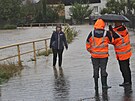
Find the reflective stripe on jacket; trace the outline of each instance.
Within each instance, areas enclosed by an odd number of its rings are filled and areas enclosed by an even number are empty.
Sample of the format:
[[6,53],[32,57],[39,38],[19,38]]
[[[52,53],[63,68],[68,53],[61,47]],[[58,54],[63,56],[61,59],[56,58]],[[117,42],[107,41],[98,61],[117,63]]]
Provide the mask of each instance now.
[[[107,33],[107,31],[101,30],[94,30],[89,34],[92,34],[90,38],[89,36],[87,39],[86,45],[86,48],[90,53],[93,58],[105,58],[109,56],[108,51],[108,45],[110,42],[108,37],[106,37]],[[103,36],[99,38],[97,37],[95,37],[95,33],[101,34]]]
[[117,27],[113,29],[116,35],[117,33],[118,37],[119,38],[114,38],[114,42],[113,43],[115,50],[117,59],[120,60],[126,60],[130,58],[132,54],[131,49],[130,41],[128,32],[126,28],[123,30],[118,30],[122,27],[126,27],[124,26],[120,26],[118,27]]

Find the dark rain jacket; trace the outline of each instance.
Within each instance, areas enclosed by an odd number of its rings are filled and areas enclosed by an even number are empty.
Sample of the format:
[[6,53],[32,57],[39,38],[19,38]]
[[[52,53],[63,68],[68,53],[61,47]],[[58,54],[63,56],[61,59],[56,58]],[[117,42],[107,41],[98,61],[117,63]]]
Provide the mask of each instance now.
[[54,31],[51,37],[50,44],[50,48],[55,49],[64,49],[64,45],[65,46],[67,50],[68,46],[66,38],[64,33],[63,32],[57,33],[59,32]]

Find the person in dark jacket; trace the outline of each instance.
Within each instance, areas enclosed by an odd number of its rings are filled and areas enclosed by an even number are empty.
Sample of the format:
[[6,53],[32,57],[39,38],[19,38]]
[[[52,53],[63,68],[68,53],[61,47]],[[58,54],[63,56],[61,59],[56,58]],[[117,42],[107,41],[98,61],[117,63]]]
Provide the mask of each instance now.
[[64,32],[62,32],[62,28],[61,25],[57,25],[56,27],[56,31],[54,31],[51,37],[50,44],[50,48],[52,48],[53,54],[53,67],[57,66],[56,65],[57,59],[57,54],[59,58],[59,67],[61,67],[62,63],[62,53],[63,55],[64,45],[66,49],[68,49],[68,45],[67,42]]

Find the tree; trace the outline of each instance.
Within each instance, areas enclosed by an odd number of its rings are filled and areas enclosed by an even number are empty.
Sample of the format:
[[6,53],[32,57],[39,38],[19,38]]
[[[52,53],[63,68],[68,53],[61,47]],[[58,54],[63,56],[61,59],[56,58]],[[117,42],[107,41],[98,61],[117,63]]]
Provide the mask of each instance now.
[[58,13],[53,9],[55,8],[53,8],[49,6],[48,5],[46,15],[46,19],[43,21],[51,23],[54,22],[56,22],[57,21],[59,17]]
[[42,0],[42,8],[43,20],[45,21],[46,20],[47,8],[47,0]]
[[124,0],[120,0],[119,4],[120,2],[120,8],[119,6],[120,12],[121,13],[125,15],[126,13],[126,8],[125,8],[127,4],[128,3]]
[[135,0],[131,0],[130,4],[131,8],[130,6],[131,10],[134,10],[134,15],[135,13]]
[[103,8],[100,13],[101,14],[111,14],[113,12],[111,10],[107,8]]
[[70,17],[74,19],[78,22],[76,23],[81,23],[82,24],[85,19],[85,18],[90,16],[92,12],[92,8],[91,10],[89,5],[83,5],[79,3],[75,3],[71,5],[73,6],[70,8],[71,14],[70,16],[72,16]]
[[35,18],[36,22],[45,22],[43,23],[48,22],[55,22],[59,17],[58,12],[54,10],[56,9],[53,8],[53,5],[51,8],[48,4],[47,6],[47,0],[41,0],[38,5],[36,9],[37,10],[36,13],[36,17]]
[[36,12],[38,8],[37,9],[37,4],[33,2],[30,0],[26,0],[25,4],[21,6],[21,13],[20,11],[21,14],[20,23],[29,23],[33,22],[34,19],[37,14],[37,12]]
[[120,3],[117,1],[113,0],[109,0],[106,5],[107,8],[111,11],[113,11],[111,13],[119,14],[120,12],[120,8],[119,10],[120,6]]
[[0,19],[8,23],[17,23],[18,18],[19,20],[20,14],[20,9],[22,2],[22,0],[0,0]]
[[54,9],[60,16],[65,14],[61,14],[64,13],[64,8],[65,10],[64,6],[65,8],[64,4],[59,3]]
[[125,8],[126,4],[127,5],[125,1],[126,0],[115,1],[117,0],[108,0],[108,2],[106,4],[106,8],[104,8],[101,10],[101,14],[106,14],[104,13],[111,14],[109,13],[121,14],[125,14],[126,13]]

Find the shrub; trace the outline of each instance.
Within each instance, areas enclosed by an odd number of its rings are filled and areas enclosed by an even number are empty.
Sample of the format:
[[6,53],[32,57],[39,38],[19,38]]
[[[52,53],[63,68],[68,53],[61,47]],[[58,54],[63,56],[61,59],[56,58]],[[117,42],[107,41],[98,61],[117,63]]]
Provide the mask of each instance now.
[[48,56],[50,55],[48,54],[52,54],[52,50],[50,49],[49,48],[47,53],[47,51],[39,51],[37,54],[37,56],[43,56],[41,55]]
[[11,77],[15,75],[15,74],[23,69],[23,67],[18,66],[14,63],[9,63],[7,64],[3,63],[5,64],[0,64],[0,84],[1,84],[6,81]]
[[74,28],[70,28],[69,24],[68,26],[67,24],[64,29],[64,32],[66,36],[68,44],[69,43],[71,43],[75,37],[76,37],[78,32],[77,31],[76,32]]

